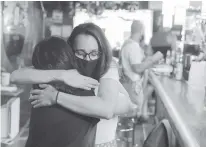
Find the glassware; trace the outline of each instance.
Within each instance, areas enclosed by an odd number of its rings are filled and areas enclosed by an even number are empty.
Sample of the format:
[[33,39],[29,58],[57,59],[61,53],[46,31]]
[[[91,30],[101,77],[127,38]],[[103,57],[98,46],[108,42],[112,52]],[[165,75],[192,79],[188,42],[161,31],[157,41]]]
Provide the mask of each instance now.
[[179,49],[176,53],[175,69],[175,78],[178,80],[182,80],[183,74],[183,54],[181,52],[180,47]]
[[166,60],[166,64],[171,65],[171,51],[168,50],[167,53]]
[[205,85],[205,89],[204,93],[205,91],[204,102],[204,109],[206,112],[206,87]]

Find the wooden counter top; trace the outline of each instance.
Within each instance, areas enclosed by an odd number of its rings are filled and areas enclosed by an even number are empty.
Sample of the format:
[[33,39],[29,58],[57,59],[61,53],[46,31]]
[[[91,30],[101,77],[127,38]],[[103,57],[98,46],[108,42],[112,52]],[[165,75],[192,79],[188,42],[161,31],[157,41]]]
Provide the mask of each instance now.
[[157,93],[163,104],[166,109],[171,124],[174,129],[175,135],[177,136],[180,143],[181,147],[206,147],[206,108],[204,111],[204,88],[201,89],[189,86],[186,82],[182,81],[178,81],[174,79],[164,76],[159,76],[155,75],[152,71],[149,75],[150,81],[154,86]]

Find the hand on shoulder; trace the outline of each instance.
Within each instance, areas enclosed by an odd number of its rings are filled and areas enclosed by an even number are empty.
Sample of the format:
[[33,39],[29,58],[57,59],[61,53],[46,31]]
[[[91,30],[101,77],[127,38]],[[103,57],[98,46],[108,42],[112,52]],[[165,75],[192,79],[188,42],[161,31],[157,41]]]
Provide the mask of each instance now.
[[84,76],[79,73],[76,69],[72,69],[70,70],[66,70],[62,72],[61,77],[62,81],[67,85],[71,86],[75,88],[79,88],[87,90],[90,90],[91,88],[95,88],[99,85],[98,81],[89,77]]

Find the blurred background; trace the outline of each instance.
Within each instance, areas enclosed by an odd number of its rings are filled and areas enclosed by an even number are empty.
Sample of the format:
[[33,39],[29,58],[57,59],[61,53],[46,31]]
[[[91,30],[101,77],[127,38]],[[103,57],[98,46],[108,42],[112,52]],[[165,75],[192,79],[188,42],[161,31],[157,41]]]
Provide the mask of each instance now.
[[[152,36],[162,28],[170,30],[175,37],[175,50],[179,50],[185,55],[187,54],[197,56],[201,51],[206,49],[206,1],[187,1],[175,0],[173,1],[89,1],[18,1],[2,1],[0,9],[1,13],[1,18],[1,72],[4,73],[10,73],[19,68],[31,66],[31,60],[34,48],[37,43],[44,38],[53,35],[61,36],[66,39],[68,38],[73,28],[78,25],[85,22],[93,22],[102,28],[112,47],[113,51],[113,55],[118,61],[119,51],[124,42],[130,35],[130,27],[133,20],[141,20],[145,26],[145,44],[150,45]],[[27,100],[29,96],[31,85],[13,85],[13,88],[8,88],[2,92],[1,107],[2,115],[5,110],[3,106],[14,97],[21,97],[19,101],[14,100],[15,104],[14,112],[14,118],[8,119],[6,114],[2,116],[2,120],[7,120],[6,122],[2,122],[1,128],[9,128],[2,131],[3,142],[12,146],[18,147],[18,145],[13,143],[17,135],[24,143],[28,133],[28,122],[30,114],[30,105]],[[183,72],[183,76],[187,81],[189,69],[185,64]],[[161,46],[161,37],[155,39],[153,44],[157,46]],[[13,127],[12,125],[5,127],[10,122],[15,120]],[[13,134],[8,140],[8,133]],[[19,143],[21,147],[23,143]],[[16,129],[11,129],[12,127]]]

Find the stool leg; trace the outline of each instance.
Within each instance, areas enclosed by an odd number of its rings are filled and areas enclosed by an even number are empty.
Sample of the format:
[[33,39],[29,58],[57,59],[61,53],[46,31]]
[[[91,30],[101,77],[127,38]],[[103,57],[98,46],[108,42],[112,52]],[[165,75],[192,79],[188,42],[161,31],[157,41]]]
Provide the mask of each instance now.
[[135,143],[135,123],[133,123],[133,127],[131,128],[133,128],[132,133],[132,144],[134,147]]

